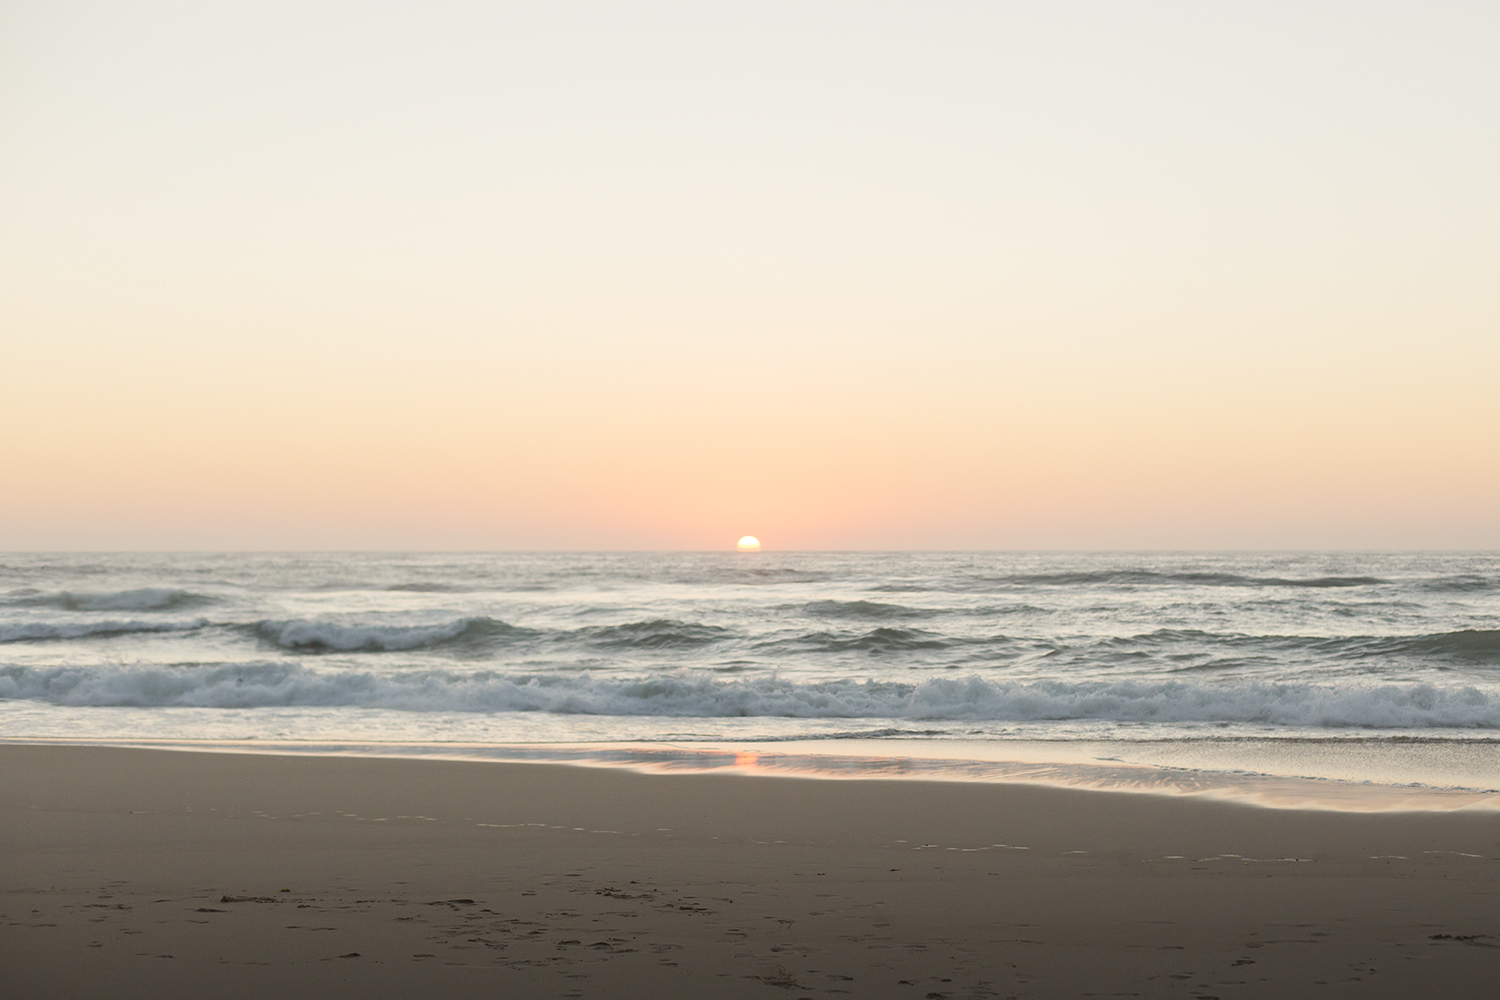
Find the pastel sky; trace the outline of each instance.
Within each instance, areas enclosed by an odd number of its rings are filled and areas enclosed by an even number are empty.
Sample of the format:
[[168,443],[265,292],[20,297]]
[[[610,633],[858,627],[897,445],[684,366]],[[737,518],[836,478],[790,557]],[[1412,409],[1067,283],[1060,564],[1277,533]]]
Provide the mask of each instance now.
[[0,548],[730,549],[747,532],[772,549],[1034,548],[1500,548],[1500,6],[1491,2],[661,2],[6,0],[0,27]]

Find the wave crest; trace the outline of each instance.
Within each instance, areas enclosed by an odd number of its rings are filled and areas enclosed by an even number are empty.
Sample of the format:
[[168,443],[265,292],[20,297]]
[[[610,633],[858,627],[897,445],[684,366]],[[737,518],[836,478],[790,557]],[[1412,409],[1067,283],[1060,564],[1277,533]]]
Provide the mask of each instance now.
[[1149,570],[1103,570],[1091,571],[1015,575],[998,578],[994,581],[1013,585],[1052,586],[1167,586],[1185,585],[1208,587],[1273,587],[1327,589],[1382,585],[1390,581],[1370,576],[1326,576],[1306,578],[1265,577],[1221,572],[1164,572]]
[[523,711],[610,716],[850,718],[1019,722],[1081,720],[1151,723],[1242,723],[1329,728],[1500,728],[1500,695],[1470,686],[1441,687],[1430,684],[1315,685],[1262,683],[1198,684],[1179,681],[1069,682],[1060,681],[994,682],[977,677],[932,679],[918,684],[842,681],[798,683],[774,677],[730,680],[694,672],[634,678],[425,670],[392,672],[322,670],[295,663],[259,662],[200,666],[138,665],[102,668],[9,666],[0,668],[0,698],[34,700],[69,706],[201,707],[348,706],[416,711],[485,712]]
[[175,588],[151,587],[109,592],[69,592],[47,593],[25,592],[9,595],[3,602],[15,606],[48,607],[72,611],[161,611],[197,607],[212,603],[214,599],[209,596]]
[[1500,589],[1500,579],[1473,574],[1461,574],[1461,575],[1442,577],[1429,580],[1422,583],[1420,589],[1440,593],[1449,592],[1458,593],[1479,592]]
[[644,621],[614,625],[589,627],[566,634],[571,637],[580,638],[591,645],[615,649],[632,649],[694,648],[708,645],[730,637],[734,634],[731,630],[716,626],[666,619]]
[[852,601],[820,600],[797,606],[807,614],[818,617],[862,619],[914,618],[930,616],[935,613],[929,610],[884,603],[861,600]]
[[828,632],[817,632],[764,644],[767,648],[779,646],[805,652],[865,652],[872,655],[919,650],[938,650],[948,648],[958,640],[946,639],[936,633],[916,628],[878,627],[860,634],[843,634]]
[[436,625],[382,625],[299,620],[258,622],[253,628],[263,640],[282,649],[305,652],[365,652],[402,651],[454,645],[481,645],[508,637],[530,634],[500,621],[479,615]]
[[167,622],[157,621],[92,621],[0,623],[0,643],[69,640],[143,633],[191,632],[205,627],[209,624],[204,618],[188,621]]
[[1500,661],[1500,630],[1469,630],[1404,637],[1388,641],[1394,650],[1404,653],[1434,656],[1443,656],[1466,661],[1477,662]]

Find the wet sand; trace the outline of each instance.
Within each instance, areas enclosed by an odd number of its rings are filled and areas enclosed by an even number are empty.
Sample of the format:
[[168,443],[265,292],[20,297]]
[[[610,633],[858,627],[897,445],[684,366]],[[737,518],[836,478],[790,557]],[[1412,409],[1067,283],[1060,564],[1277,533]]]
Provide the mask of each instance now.
[[774,778],[732,774],[656,775],[569,766],[0,745],[0,953],[9,997],[895,997],[1385,997],[1489,995],[1500,969],[1500,812],[1384,813],[1278,810],[1205,799],[982,783]]

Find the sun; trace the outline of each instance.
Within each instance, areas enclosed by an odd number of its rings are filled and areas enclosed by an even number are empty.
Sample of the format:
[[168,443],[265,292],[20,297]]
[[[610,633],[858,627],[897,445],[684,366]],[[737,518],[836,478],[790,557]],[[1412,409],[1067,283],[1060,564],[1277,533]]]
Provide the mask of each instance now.
[[736,547],[739,552],[756,552],[760,550],[761,544],[759,540],[753,535],[747,535],[739,539]]

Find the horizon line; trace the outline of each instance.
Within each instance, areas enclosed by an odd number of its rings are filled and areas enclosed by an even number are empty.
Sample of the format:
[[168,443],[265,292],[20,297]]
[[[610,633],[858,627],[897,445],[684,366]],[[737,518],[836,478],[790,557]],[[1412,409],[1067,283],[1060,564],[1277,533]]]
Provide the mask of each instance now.
[[781,554],[817,555],[974,554],[1356,554],[1378,555],[1413,554],[1500,554],[1500,548],[1343,548],[1014,548],[852,549],[768,549],[763,546],[760,550],[742,551],[732,547],[705,549],[487,549],[277,548],[126,548],[0,549],[0,555],[404,555],[677,555],[728,554],[747,557]]

